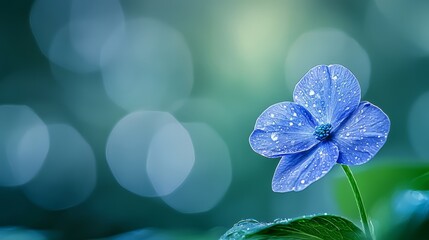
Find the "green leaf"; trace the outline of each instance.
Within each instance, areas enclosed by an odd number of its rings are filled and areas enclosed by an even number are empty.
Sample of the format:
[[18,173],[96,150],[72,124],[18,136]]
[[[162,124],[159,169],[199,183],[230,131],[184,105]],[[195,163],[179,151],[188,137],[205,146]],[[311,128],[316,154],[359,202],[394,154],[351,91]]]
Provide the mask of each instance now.
[[251,219],[241,221],[236,224],[221,237],[221,240],[231,240],[250,239],[254,240],[273,239],[285,239],[304,240],[308,239],[315,240],[335,240],[339,239],[352,240],[358,240],[365,239],[364,233],[356,226],[348,220],[338,216],[326,215],[318,215],[320,216],[305,217],[289,220],[276,220],[270,223],[264,223]]
[[412,181],[411,181],[410,185],[410,189],[417,190],[425,191],[429,190],[429,172],[426,173],[416,178]]

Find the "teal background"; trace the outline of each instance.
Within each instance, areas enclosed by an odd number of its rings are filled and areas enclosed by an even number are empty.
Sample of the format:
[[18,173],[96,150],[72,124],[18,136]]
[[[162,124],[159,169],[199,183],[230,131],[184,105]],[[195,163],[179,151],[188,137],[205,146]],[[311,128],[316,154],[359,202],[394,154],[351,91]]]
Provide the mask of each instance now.
[[[359,225],[357,210],[339,167],[335,167],[328,175],[302,192],[278,194],[271,191],[271,179],[278,160],[263,158],[252,151],[248,143],[248,137],[259,114],[270,105],[283,101],[291,101],[294,84],[314,65],[335,63],[342,64],[355,73],[364,90],[362,98],[380,107],[391,119],[391,129],[387,143],[373,160],[362,166],[353,167],[365,198],[371,202],[369,208],[375,228],[380,228],[380,234],[389,232],[404,221],[389,221],[403,215],[397,208],[396,196],[410,188],[413,179],[427,172],[429,155],[426,148],[429,137],[429,115],[427,109],[429,102],[429,31],[427,27],[429,5],[423,1],[273,1],[151,1],[123,0],[118,2],[126,26],[131,19],[145,18],[154,21],[186,45],[183,51],[190,53],[191,68],[183,70],[181,60],[172,62],[178,66],[167,66],[174,74],[166,76],[167,86],[157,85],[156,76],[148,84],[143,76],[141,81],[155,96],[160,87],[168,90],[157,96],[158,106],[146,98],[132,109],[122,106],[106,90],[103,80],[106,76],[105,69],[96,64],[90,65],[78,57],[71,57],[69,45],[52,48],[52,42],[46,45],[54,57],[46,54],[35,36],[51,29],[58,31],[60,27],[69,23],[59,21],[64,13],[70,12],[73,0],[67,0],[44,7],[58,13],[58,19],[51,19],[49,15],[39,14],[36,20],[47,25],[39,30],[31,25],[30,16],[37,1],[1,1],[0,6],[0,105],[25,105],[31,108],[45,124],[66,124],[73,127],[89,145],[94,155],[96,183],[90,194],[77,204],[60,210],[53,210],[34,202],[31,192],[36,192],[47,185],[38,185],[32,188],[32,180],[19,186],[0,188],[0,236],[22,235],[23,239],[74,239],[105,238],[143,228],[142,239],[216,239],[236,222],[245,218],[254,218],[263,221],[325,212],[345,216]],[[106,145],[112,129],[123,117],[137,110],[152,110],[168,112],[181,124],[193,122],[203,123],[215,132],[216,140],[228,147],[223,153],[229,156],[225,164],[213,170],[220,182],[222,190],[213,206],[201,212],[187,213],[167,204],[162,197],[141,196],[125,189],[117,181],[106,159]],[[161,69],[165,67],[156,55],[140,59],[137,53],[135,66],[150,64]],[[191,191],[200,187],[198,182],[190,182],[190,193],[184,198],[205,200],[204,196],[212,190]],[[197,143],[204,147],[196,162],[214,153],[210,153],[211,141],[203,138]],[[190,73],[191,83],[187,82],[188,90],[180,88],[183,75],[185,80]],[[364,177],[372,172],[373,176],[391,181],[371,181]],[[423,196],[427,196],[425,180],[421,188]],[[207,180],[216,185],[216,177]],[[98,43],[89,48],[88,52],[94,50]],[[92,29],[104,29],[101,24]],[[377,191],[388,186],[389,191]],[[85,18],[77,14],[76,20]],[[175,83],[170,89],[167,83]]]

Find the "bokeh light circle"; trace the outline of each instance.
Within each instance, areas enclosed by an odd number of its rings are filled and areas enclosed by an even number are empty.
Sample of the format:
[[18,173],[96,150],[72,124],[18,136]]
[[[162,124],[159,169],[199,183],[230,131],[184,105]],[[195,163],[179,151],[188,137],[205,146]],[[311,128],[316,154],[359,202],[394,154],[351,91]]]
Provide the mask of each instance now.
[[142,109],[149,110],[161,110],[166,109],[172,105],[177,101],[188,97],[190,93],[193,83],[193,65],[190,51],[182,35],[174,29],[158,21],[146,18],[142,18],[127,22],[124,29],[118,30],[105,46],[102,55],[102,72],[104,85],[107,93],[116,104],[129,111]]
[[1,105],[0,110],[0,186],[17,186],[28,182],[39,172],[46,158],[49,148],[49,136],[47,127],[44,123],[33,110],[26,106],[20,105]]
[[147,159],[147,170],[148,176],[156,192],[161,196],[168,195],[181,185],[189,174],[195,162],[195,155],[192,141],[186,129],[181,124],[168,124],[159,130],[154,136],[150,144]]
[[33,4],[30,14],[30,25],[32,32],[39,47],[42,52],[45,56],[49,56],[49,49],[50,49],[55,36],[60,29],[68,23],[69,14],[70,8],[70,0],[59,1],[55,0],[36,0]]
[[98,65],[95,65],[82,58],[75,50],[72,46],[70,40],[70,29],[68,25],[65,25],[56,33],[49,48],[47,55],[50,61],[62,67],[75,72],[84,73],[94,71],[98,68]]
[[339,64],[343,65],[352,71],[359,81],[362,91],[362,95],[365,94],[369,86],[371,67],[369,56],[358,42],[343,32],[339,30],[331,28],[323,28],[307,32],[301,35],[291,46],[288,52],[285,63],[285,72],[287,87],[293,91],[296,84],[308,70],[317,65],[324,64]]
[[63,124],[53,124],[48,126],[50,141],[50,148],[45,163],[37,176],[32,181],[25,185],[24,191],[28,198],[37,205],[45,209],[56,210],[65,209],[76,205],[87,199],[95,187],[96,183],[96,164],[94,154],[90,146],[85,140],[73,127]]
[[123,28],[125,20],[121,5],[118,0],[73,0],[71,6],[69,28],[71,45],[78,54],[92,65],[98,66],[100,62],[100,56],[103,46],[116,30]]
[[203,123],[185,123],[184,125],[190,134],[194,145],[195,155],[195,164],[190,174],[181,186],[174,192],[162,198],[169,206],[182,213],[197,213],[209,211],[218,204],[223,197],[230,185],[232,177],[232,173],[229,150],[224,141],[219,134],[208,125]]
[[428,109],[429,103],[429,92],[426,92],[417,98],[413,105],[412,105],[408,120],[408,131],[411,145],[419,156],[420,157],[425,159],[429,161],[429,155],[427,143],[429,142],[429,113]]
[[78,0],[67,0],[63,1],[47,0],[36,0],[32,7],[30,15],[30,26],[37,43],[42,53],[52,62],[69,70],[81,73],[99,70],[101,50],[105,43],[116,30],[123,27],[124,19],[122,8],[118,0],[96,0],[92,1]]
[[[152,197],[168,194],[178,187],[188,174],[193,165],[194,157],[192,142],[186,130],[172,115],[166,112],[150,111],[138,111],[127,115],[118,122],[109,135],[106,148],[106,157],[110,168],[115,178],[121,186],[130,191],[141,196]],[[178,167],[177,172],[171,167]],[[171,166],[163,166],[163,164],[168,164]]]

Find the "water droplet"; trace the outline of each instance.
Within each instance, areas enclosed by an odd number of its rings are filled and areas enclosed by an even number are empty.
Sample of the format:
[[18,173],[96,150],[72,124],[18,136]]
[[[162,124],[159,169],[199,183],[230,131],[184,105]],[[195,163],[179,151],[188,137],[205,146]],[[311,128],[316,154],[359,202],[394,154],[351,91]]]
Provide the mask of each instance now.
[[270,115],[271,118],[274,118],[275,115],[272,113]]
[[293,126],[293,122],[289,122],[289,125],[292,126]]
[[294,112],[293,115],[295,118],[297,116],[296,112]]
[[305,180],[302,180],[300,181],[302,185],[303,184],[305,183]]
[[274,133],[271,133],[271,138],[273,141],[277,141],[278,139],[278,134],[276,132],[272,132]]
[[287,218],[278,218],[273,221],[275,223],[285,223],[289,221],[289,219]]
[[234,225],[235,226],[243,226],[249,224],[255,224],[260,223],[257,220],[253,219],[243,219],[245,220],[241,220]]
[[310,96],[312,96],[316,93],[312,90],[310,90],[309,93]]
[[335,75],[333,76],[332,77],[333,80],[337,80],[337,76]]

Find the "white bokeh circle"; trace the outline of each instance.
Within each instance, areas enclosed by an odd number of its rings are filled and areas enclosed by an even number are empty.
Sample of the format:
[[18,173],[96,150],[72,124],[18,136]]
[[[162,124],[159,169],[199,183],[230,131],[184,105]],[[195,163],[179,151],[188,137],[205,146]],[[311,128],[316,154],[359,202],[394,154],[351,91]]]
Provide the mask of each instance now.
[[195,155],[192,141],[186,129],[180,124],[168,124],[161,128],[153,137],[150,144],[147,159],[147,173],[152,185],[159,196],[164,196],[169,194],[178,188],[184,181],[191,171],[195,161]]
[[117,28],[123,28],[124,21],[124,16],[120,2],[117,0],[94,0],[90,1],[82,0],[66,0],[62,1],[50,0],[36,0],[33,5],[30,14],[30,27],[37,43],[42,53],[52,62],[71,71],[82,73],[97,71],[100,67],[100,57],[101,51],[104,45],[113,33],[117,32]]
[[48,130],[45,124],[31,108],[23,105],[1,105],[0,110],[0,186],[16,186],[24,184],[33,179],[40,170],[46,158],[49,148],[50,143]]
[[148,197],[153,197],[165,195],[170,193],[180,186],[191,170],[194,162],[194,151],[191,139],[185,128],[170,114],[166,112],[152,111],[138,111],[127,115],[116,124],[109,135],[106,148],[106,157],[110,168],[115,178],[121,186],[130,191],[141,196]]
[[191,91],[193,83],[193,67],[191,53],[189,48],[182,34],[171,27],[156,20],[145,18],[141,18],[126,22],[125,27],[117,31],[104,47],[101,60],[103,81],[108,96],[118,105],[128,111],[143,110],[164,110],[173,105],[177,101],[187,98]]
[[35,204],[43,208],[51,210],[59,210],[69,208],[85,201],[90,195],[94,189],[96,184],[96,166],[95,157],[91,147],[81,135],[73,127],[63,124],[53,124],[48,126],[50,141],[50,148],[45,163],[37,176],[32,181],[25,185],[24,190],[27,197]]
[[185,181],[176,191],[162,198],[169,206],[182,213],[197,213],[209,211],[217,205],[224,196],[230,185],[232,177],[232,171],[229,150],[226,144],[219,134],[208,125],[203,123],[185,123],[184,125],[191,137],[194,144],[195,154],[195,163],[191,172]]

